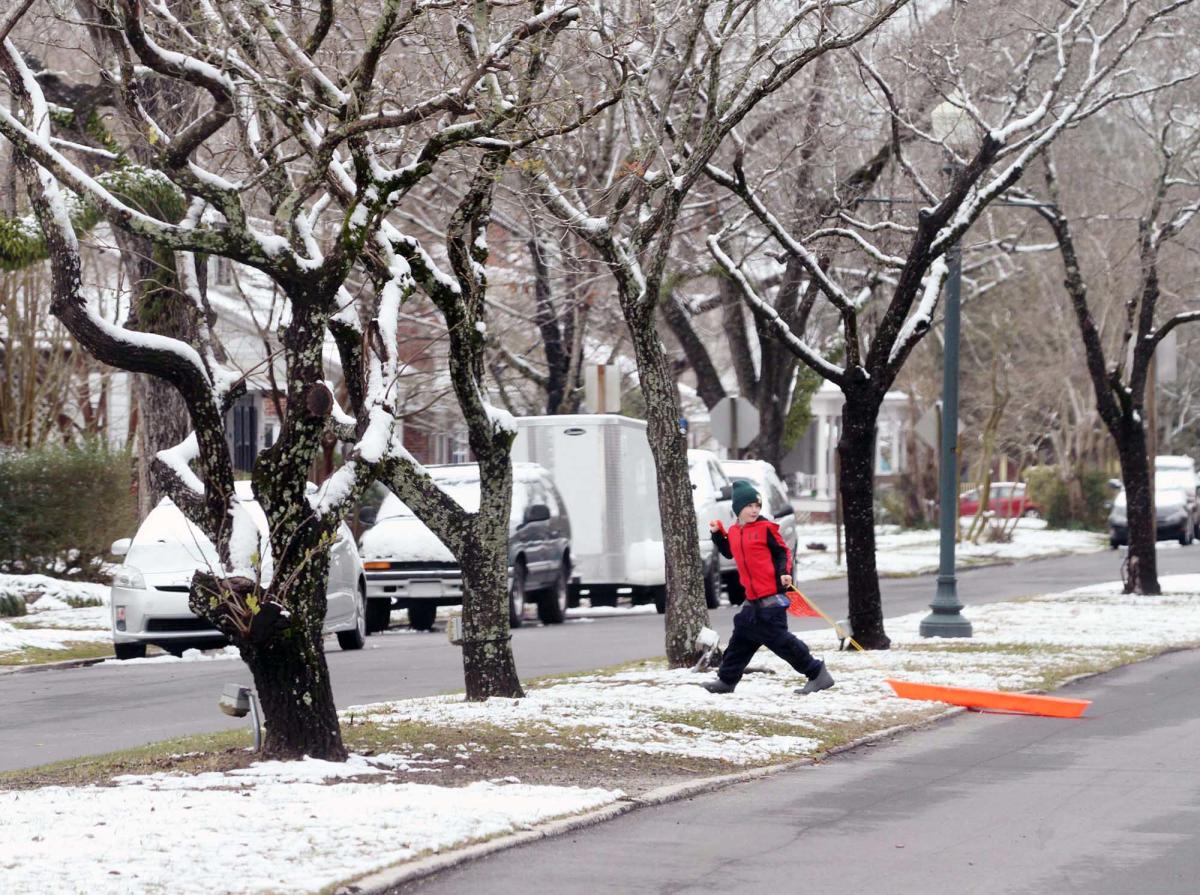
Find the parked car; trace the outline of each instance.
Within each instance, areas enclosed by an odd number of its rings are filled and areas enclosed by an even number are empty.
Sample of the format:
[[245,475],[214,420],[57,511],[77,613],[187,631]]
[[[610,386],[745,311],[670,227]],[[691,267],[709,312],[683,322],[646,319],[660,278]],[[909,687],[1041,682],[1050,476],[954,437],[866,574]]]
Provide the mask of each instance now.
[[[186,649],[222,647],[230,640],[207,620],[194,614],[187,605],[191,579],[197,569],[219,565],[214,545],[167,497],[147,516],[132,539],[122,539],[112,544],[112,552],[124,559],[114,574],[111,595],[112,632],[116,657],[123,660],[144,657],[150,643],[177,655]],[[352,534],[346,524],[339,524],[337,540],[331,545],[324,633],[335,633],[342,650],[361,650],[367,635],[366,583]],[[267,519],[252,494],[250,481],[235,482],[235,495],[257,524],[262,543],[268,539]],[[270,563],[264,563],[263,580],[270,582]]]
[[[438,606],[461,605],[463,594],[461,567],[451,552],[399,498],[389,492],[380,507],[373,526],[361,535],[359,548],[367,578],[367,628],[373,632],[387,628],[392,609],[407,609],[410,626],[418,630],[432,630]],[[536,594],[538,618],[547,625],[565,621],[572,570],[571,529],[564,503],[547,471],[537,464],[515,463],[508,545],[510,625],[521,627],[528,595]],[[426,467],[437,485],[470,512],[478,509],[480,497],[479,469],[476,463]]]
[[722,468],[716,455],[708,451],[692,449],[687,453],[697,519],[697,525],[703,569],[705,598],[708,608],[718,608],[723,572],[736,569],[735,563],[721,556],[712,543],[709,521],[719,519],[727,528],[736,520],[732,511],[732,484]]
[[[1155,507],[1157,540],[1168,540],[1177,539],[1182,546],[1190,545],[1195,540],[1198,512],[1195,494],[1179,487],[1159,487],[1156,476]],[[1116,496],[1108,520],[1110,531],[1110,545],[1114,548],[1129,544],[1129,531],[1127,519],[1127,493],[1123,488]]]
[[1190,457],[1175,455],[1161,455],[1155,458],[1155,491],[1177,488],[1187,494],[1190,513],[1193,520],[1193,538],[1200,538],[1200,483],[1195,463]]
[[[1018,482],[994,482],[990,486],[987,510],[999,517],[1006,518],[1022,517],[1033,518],[1041,518],[1042,508],[1027,497],[1025,484]],[[982,494],[978,488],[963,492],[959,500],[959,516],[973,516],[978,513]]]
[[[763,516],[777,523],[782,537],[795,556],[798,545],[798,534],[794,510],[789,497],[787,487],[779,477],[772,465],[763,460],[723,460],[720,465],[732,481],[742,480],[750,483],[758,490],[763,499]],[[722,573],[731,604],[737,605],[744,602],[745,595],[735,568]]]

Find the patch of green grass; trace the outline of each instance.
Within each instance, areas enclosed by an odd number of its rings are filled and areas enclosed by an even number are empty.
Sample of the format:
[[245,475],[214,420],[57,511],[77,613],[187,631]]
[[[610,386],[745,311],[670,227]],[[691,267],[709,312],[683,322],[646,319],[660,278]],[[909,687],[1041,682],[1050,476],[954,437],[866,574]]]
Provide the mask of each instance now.
[[0,773],[0,789],[15,789],[49,785],[79,786],[91,784],[106,785],[113,776],[124,774],[146,774],[164,771],[191,773],[247,766],[258,757],[248,747],[252,746],[252,734],[247,730],[234,730],[178,738],[98,755],[66,760],[31,768]]
[[1027,643],[986,643],[956,642],[954,643],[928,643],[906,644],[903,648],[904,652],[967,654],[983,654],[992,653],[1013,656],[1025,656],[1044,655],[1054,650],[1044,644]]
[[726,733],[739,733],[761,737],[781,736],[813,737],[816,733],[812,727],[791,722],[779,721],[761,717],[750,717],[721,711],[667,711],[655,714],[656,719],[664,723]]
[[51,649],[36,647],[30,647],[20,651],[0,654],[0,666],[26,666],[80,659],[103,658],[114,658],[112,642],[78,641],[65,641],[62,649]]

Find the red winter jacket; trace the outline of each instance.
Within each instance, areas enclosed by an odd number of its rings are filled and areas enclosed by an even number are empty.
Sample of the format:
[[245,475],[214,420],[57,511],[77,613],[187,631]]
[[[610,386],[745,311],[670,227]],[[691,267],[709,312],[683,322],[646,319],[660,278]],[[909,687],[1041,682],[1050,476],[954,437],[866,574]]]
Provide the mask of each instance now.
[[712,533],[713,543],[724,557],[735,559],[741,583],[749,600],[775,595],[785,591],[779,576],[790,573],[793,555],[779,533],[779,525],[761,517],[748,525],[735,524],[727,533],[722,529]]

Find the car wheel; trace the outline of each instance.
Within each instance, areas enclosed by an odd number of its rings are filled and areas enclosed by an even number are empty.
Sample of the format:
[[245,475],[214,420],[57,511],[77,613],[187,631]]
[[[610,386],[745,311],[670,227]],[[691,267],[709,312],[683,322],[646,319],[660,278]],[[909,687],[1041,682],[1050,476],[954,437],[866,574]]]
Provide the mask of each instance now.
[[735,606],[740,605],[745,602],[745,591],[736,572],[732,572],[724,576],[724,580],[730,604]]
[[568,565],[564,562],[553,588],[541,594],[538,604],[538,612],[539,620],[544,624],[561,624],[565,619],[569,601],[569,572]]
[[387,630],[390,624],[391,606],[391,598],[379,599],[367,599],[366,618],[367,633],[370,634]]
[[666,589],[665,585],[649,587],[658,615],[664,615],[666,611]]
[[1022,515],[1025,518],[1036,519],[1041,518],[1041,514],[1037,509],[1033,508],[1027,508]]
[[417,602],[410,605],[407,610],[410,627],[416,630],[429,631],[433,629],[437,611],[437,607],[434,603]]
[[364,591],[361,585],[356,590],[356,594],[354,618],[354,626],[351,630],[336,632],[339,645],[342,650],[361,650],[365,644],[368,631],[366,613],[366,606],[367,602]]
[[117,659],[122,661],[131,659],[144,658],[147,651],[147,644],[140,642],[132,643],[114,643],[114,652]]
[[509,596],[510,628],[520,628],[523,624],[526,599],[526,569],[523,563],[518,562],[514,568]]
[[704,589],[705,601],[707,608],[712,609],[718,608],[720,604],[721,577],[719,560],[714,551],[714,556],[709,568],[705,571],[704,580]]

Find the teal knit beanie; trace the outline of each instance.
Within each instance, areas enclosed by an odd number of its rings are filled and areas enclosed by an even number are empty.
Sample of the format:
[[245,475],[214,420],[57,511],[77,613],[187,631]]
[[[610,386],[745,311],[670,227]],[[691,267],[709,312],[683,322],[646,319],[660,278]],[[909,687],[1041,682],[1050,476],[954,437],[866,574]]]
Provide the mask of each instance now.
[[752,503],[761,503],[761,499],[757,490],[750,482],[742,480],[734,480],[732,487],[732,508],[735,516],[739,515],[742,509]]

